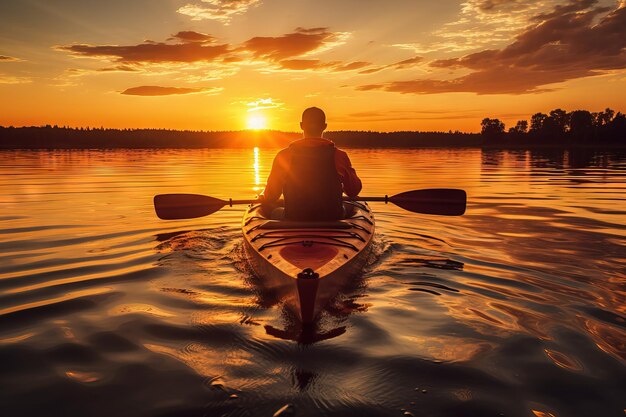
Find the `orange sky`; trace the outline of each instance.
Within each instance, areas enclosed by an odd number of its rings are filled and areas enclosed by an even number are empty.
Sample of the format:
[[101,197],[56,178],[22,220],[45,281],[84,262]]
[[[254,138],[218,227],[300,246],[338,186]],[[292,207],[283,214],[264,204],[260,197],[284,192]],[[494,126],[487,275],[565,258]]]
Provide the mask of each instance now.
[[0,126],[54,124],[74,126],[143,127],[214,130],[237,130],[255,126],[296,132],[302,109],[315,105],[326,110],[330,130],[448,130],[479,131],[482,117],[499,117],[509,126],[519,119],[528,119],[532,113],[556,108],[601,110],[607,107],[626,112],[626,2],[583,0],[559,1],[478,0],[459,1],[371,0],[314,1],[256,0],[138,0],[134,1],[58,0],[52,4],[43,0],[0,2]]

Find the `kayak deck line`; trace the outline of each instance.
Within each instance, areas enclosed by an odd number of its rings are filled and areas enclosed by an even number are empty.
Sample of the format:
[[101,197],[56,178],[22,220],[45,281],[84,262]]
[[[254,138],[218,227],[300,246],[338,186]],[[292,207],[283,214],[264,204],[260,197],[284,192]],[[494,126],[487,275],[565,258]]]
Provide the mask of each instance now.
[[265,249],[273,247],[293,245],[300,244],[305,247],[310,246],[314,244],[326,245],[344,247],[349,248],[355,251],[358,251],[358,248],[350,243],[338,241],[334,242],[319,241],[311,240],[305,240],[303,241],[279,242],[272,242],[264,244],[259,247],[259,251],[263,251]]
[[365,203],[346,202],[352,212],[352,217],[335,221],[309,222],[269,219],[264,211],[267,209],[258,204],[250,204],[242,220],[242,229],[247,260],[264,287],[275,291],[285,306],[305,323],[309,323],[315,320],[326,305],[335,298],[351,279],[361,271],[367,260],[374,233],[374,219],[369,206]]
[[[274,231],[259,233],[251,239],[251,243],[261,239],[270,239],[270,241],[263,244],[259,247],[259,252],[267,248],[272,247],[296,244],[300,243],[304,246],[315,244],[322,244],[348,247],[358,252],[357,246],[341,239],[356,239],[365,243],[365,239],[357,233],[346,231],[342,234],[330,234],[310,233],[310,229],[308,234],[300,234],[300,230],[289,230],[285,231]],[[324,240],[314,240],[316,239],[326,239]],[[323,229],[319,232],[325,232]],[[292,232],[294,234],[288,234]]]
[[[299,238],[312,238],[319,237],[319,234],[292,234],[294,235],[279,234],[276,232],[282,233],[286,233],[281,231],[271,231],[267,232],[264,232],[257,235],[250,240],[255,241],[259,239],[288,239],[296,237]],[[322,235],[323,237],[331,239],[349,238],[353,238],[357,239],[361,241],[365,241],[365,239],[355,232],[341,231],[345,234],[331,235]],[[299,233],[301,230],[289,230],[286,232],[294,232]],[[336,231],[330,230],[331,233]],[[305,231],[310,233],[310,230]]]

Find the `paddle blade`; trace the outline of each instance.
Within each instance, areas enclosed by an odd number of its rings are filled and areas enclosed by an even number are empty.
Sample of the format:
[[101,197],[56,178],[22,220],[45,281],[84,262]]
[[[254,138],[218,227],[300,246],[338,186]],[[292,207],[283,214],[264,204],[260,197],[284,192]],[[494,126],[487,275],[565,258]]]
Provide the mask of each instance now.
[[164,220],[187,219],[202,217],[213,213],[217,211],[229,202],[204,195],[192,194],[163,194],[154,196],[154,205],[157,216]]
[[418,213],[454,216],[465,214],[466,204],[466,194],[464,190],[458,189],[421,189],[397,194],[388,198],[391,202],[406,210]]

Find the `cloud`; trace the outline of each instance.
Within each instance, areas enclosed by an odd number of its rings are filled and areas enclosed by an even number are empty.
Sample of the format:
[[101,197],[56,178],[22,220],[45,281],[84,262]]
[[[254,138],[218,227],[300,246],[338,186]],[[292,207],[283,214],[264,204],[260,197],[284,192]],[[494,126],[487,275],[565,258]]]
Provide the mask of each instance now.
[[332,69],[335,71],[350,71],[362,68],[371,64],[368,62],[360,61],[356,61],[346,64],[338,64],[333,66]]
[[101,68],[96,70],[96,72],[134,72],[138,71],[137,68],[127,65],[117,65],[117,66]]
[[501,49],[490,49],[457,58],[433,61],[431,67],[470,70],[469,74],[449,80],[423,79],[359,86],[359,90],[382,90],[402,93],[427,94],[450,92],[471,92],[481,94],[516,94],[545,92],[550,90],[544,86],[578,78],[601,74],[608,71],[626,69],[626,7],[619,7],[605,14],[605,8],[589,8],[594,2],[580,0],[571,2],[566,6],[556,7],[540,21],[521,32],[512,43]]
[[392,68],[395,69],[404,69],[411,68],[423,61],[423,57],[417,56],[416,57],[407,59],[402,61],[387,65],[379,67],[370,68],[359,72],[359,74],[369,74],[378,72],[383,70]]
[[404,60],[388,66],[393,68],[400,69],[408,68],[412,67],[417,64],[421,63],[423,61],[423,57],[417,56],[416,57]]
[[352,113],[342,117],[335,117],[336,121],[361,123],[364,122],[386,122],[395,121],[418,120],[436,120],[463,119],[474,119],[481,116],[484,112],[480,110],[392,110],[387,111],[369,111]]
[[236,51],[249,54],[256,60],[264,61],[272,64],[279,69],[296,71],[311,70],[319,70],[333,72],[352,71],[372,64],[368,62],[358,61],[346,63],[339,61],[324,62],[318,59],[307,58],[308,56],[328,50],[345,43],[350,34],[343,32],[331,32],[326,28],[322,27],[316,28],[304,28],[298,27],[294,32],[276,37],[254,37],[244,42]]
[[285,104],[278,100],[270,98],[264,98],[256,100],[249,102],[242,102],[248,107],[247,112],[254,112],[256,111],[283,107]]
[[33,82],[33,79],[29,77],[15,76],[8,75],[2,74],[0,72],[0,84],[24,84]]
[[243,43],[239,50],[251,53],[255,58],[265,60],[276,62],[286,59],[308,55],[326,50],[330,47],[335,46],[345,41],[346,33],[334,33],[329,31],[328,28],[312,28],[310,29],[298,28],[293,32],[277,37],[255,37],[248,40]]
[[214,37],[196,32],[187,31],[178,33],[169,39],[180,41],[176,43],[151,42],[147,41],[141,44],[124,46],[112,45],[99,45],[77,44],[56,47],[57,50],[66,51],[79,56],[112,58],[116,62],[131,63],[196,62],[201,61],[212,61],[228,54],[230,50],[228,44],[213,44]]
[[216,39],[210,35],[205,34],[193,31],[180,31],[173,36],[168,40],[177,40],[185,42],[211,42]]
[[[460,3],[460,14],[451,22],[447,23],[420,42],[392,44],[398,48],[411,50],[417,54],[441,53],[466,53],[486,48],[500,47],[510,41],[512,37],[533,23],[533,17],[553,10],[562,0],[538,0],[534,1],[520,0],[466,0]],[[596,0],[578,0],[583,2]]]
[[201,2],[191,3],[181,7],[176,12],[191,17],[192,20],[216,20],[228,25],[234,16],[245,13],[249,8],[260,4],[261,0],[201,0]]
[[100,75],[116,73],[130,73],[141,72],[136,66],[122,64],[107,67],[92,69],[94,68],[69,68],[54,78],[55,86],[64,87],[74,86],[78,85],[77,79],[87,76]]
[[[238,45],[221,44],[211,35],[193,31],[180,31],[170,37],[164,42],[145,41],[136,45],[98,45],[78,44],[55,46],[56,50],[68,52],[76,56],[100,59],[112,64],[99,70],[72,70],[70,77],[98,72],[136,72],[148,75],[180,74],[183,82],[204,82],[210,79],[220,79],[235,74],[244,64],[265,64],[261,71],[306,71],[343,72],[359,70],[372,64],[361,61],[348,62],[336,61],[325,62],[310,56],[344,43],[350,34],[339,32],[332,32],[325,28],[316,28],[296,28],[293,32],[274,37],[253,37]],[[408,61],[397,65],[409,65]]]
[[[589,8],[598,2],[595,0],[570,0],[569,4],[563,5],[559,4],[555,5],[553,11],[546,13],[542,13],[534,16],[532,20],[541,21],[560,16],[569,13],[577,12],[582,11]],[[603,7],[601,10],[605,11],[609,9]]]
[[501,7],[501,6],[520,5],[521,1],[519,0],[481,0],[476,5],[480,10],[485,11],[489,11],[497,9]]
[[0,55],[0,62],[13,62],[22,61],[18,58],[17,58],[9,56]]
[[128,68],[148,64],[157,64],[206,62],[230,64],[253,60],[267,62],[278,68],[293,70],[315,70],[348,71],[362,68],[371,64],[360,61],[345,63],[337,61],[323,62],[317,59],[307,59],[309,55],[323,51],[345,42],[348,34],[339,32],[331,32],[326,28],[297,28],[294,32],[275,37],[254,37],[235,47],[228,44],[218,44],[213,36],[193,31],[181,31],[173,35],[165,42],[146,41],[137,45],[99,45],[77,44],[56,47],[57,50],[68,52],[78,56],[101,58],[120,63]]
[[290,60],[284,60],[280,61],[281,68],[291,70],[309,70],[327,68],[328,64],[323,63],[321,60],[315,59],[292,59]]
[[215,94],[222,90],[221,88],[191,88],[173,87],[151,86],[140,86],[138,87],[129,88],[120,93],[125,95],[146,96],[158,96],[177,95],[199,93],[204,93]]
[[337,62],[339,61],[326,62],[316,59],[293,59],[289,60],[283,60],[278,62],[278,63],[282,69],[299,71],[304,70],[324,70],[332,72],[353,71],[372,64],[368,63],[370,62],[358,61],[347,63]]

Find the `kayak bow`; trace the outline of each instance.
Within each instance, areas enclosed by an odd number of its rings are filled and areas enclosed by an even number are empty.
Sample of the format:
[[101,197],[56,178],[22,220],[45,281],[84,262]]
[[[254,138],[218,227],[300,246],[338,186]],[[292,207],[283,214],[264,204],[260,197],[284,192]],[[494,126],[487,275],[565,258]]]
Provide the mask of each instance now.
[[367,203],[355,202],[345,202],[353,208],[353,214],[348,218],[336,221],[314,222],[300,222],[268,219],[261,204],[251,204],[243,217],[242,226],[246,256],[255,273],[269,289],[277,292],[287,308],[300,318],[304,324],[313,322],[324,308],[336,297],[341,289],[365,266],[372,242],[375,225],[374,217]]

